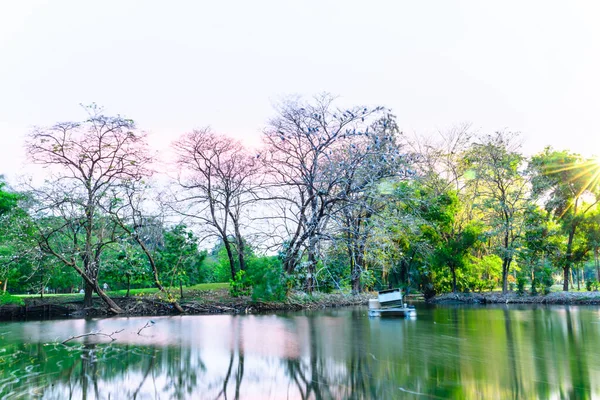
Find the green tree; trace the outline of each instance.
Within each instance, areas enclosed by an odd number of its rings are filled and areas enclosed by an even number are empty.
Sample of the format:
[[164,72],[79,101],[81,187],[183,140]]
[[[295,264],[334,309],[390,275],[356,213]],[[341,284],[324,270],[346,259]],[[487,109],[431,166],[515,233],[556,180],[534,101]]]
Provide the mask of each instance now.
[[6,293],[9,281],[13,283],[14,289],[22,287],[27,279],[31,277],[33,271],[38,264],[39,255],[31,218],[24,206],[28,199],[24,194],[9,190],[0,176],[0,280],[2,284],[2,290]]
[[157,265],[161,273],[164,277],[163,281],[170,280],[172,286],[177,283],[180,289],[180,297],[183,298],[183,285],[187,285],[197,283],[203,280],[201,266],[206,254],[198,250],[198,238],[185,225],[179,224],[168,230],[164,234],[164,244],[157,249]]
[[119,241],[117,245],[109,248],[104,252],[102,261],[104,266],[102,273],[102,280],[108,284],[110,288],[115,289],[124,286],[127,291],[125,296],[129,298],[131,287],[145,287],[152,286],[151,273],[146,256],[138,245],[132,240],[123,239]]
[[566,244],[565,253],[560,262],[563,270],[563,290],[568,292],[571,270],[578,255],[575,251],[576,235],[580,226],[588,214],[593,211],[600,199],[599,171],[600,167],[595,160],[587,160],[579,155],[565,151],[555,151],[547,147],[543,152],[533,157],[530,163],[529,167],[533,174],[533,193],[537,198],[545,200],[545,206],[559,221],[566,238]]
[[592,214],[591,212],[584,221],[582,227],[586,240],[588,248],[592,251],[594,259],[594,265],[596,272],[596,280],[600,283],[600,208],[596,208]]
[[480,137],[478,142],[473,143],[466,155],[466,165],[476,204],[482,208],[491,233],[499,238],[495,253],[502,259],[502,289],[504,294],[508,289],[508,276],[515,252],[519,245],[524,210],[529,196],[528,183],[523,174],[524,157],[519,151],[519,145],[515,134],[500,132],[494,134]]
[[552,217],[551,214],[534,204],[529,204],[524,214],[523,225],[523,234],[522,243],[517,252],[519,263],[523,272],[528,274],[531,278],[532,293],[536,293],[539,286],[543,287],[546,291],[552,284],[552,270],[550,266],[552,260],[560,258],[561,249],[563,247],[560,235],[560,227]]

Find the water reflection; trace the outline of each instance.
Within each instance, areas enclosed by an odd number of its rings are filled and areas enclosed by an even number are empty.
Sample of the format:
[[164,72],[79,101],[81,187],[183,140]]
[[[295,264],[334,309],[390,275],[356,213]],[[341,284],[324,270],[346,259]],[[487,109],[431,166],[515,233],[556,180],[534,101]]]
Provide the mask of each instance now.
[[[430,398],[593,398],[599,396],[600,358],[600,318],[595,308],[559,307],[555,308],[507,307],[487,308],[440,307],[419,309],[416,320],[369,319],[363,309],[260,316],[196,316],[155,318],[156,325],[137,333],[148,320],[143,318],[33,322],[4,324],[0,329],[0,398],[78,399],[249,399],[280,398],[303,399]],[[106,337],[90,336],[62,345],[60,340],[94,331],[110,333],[121,329],[112,343]]]

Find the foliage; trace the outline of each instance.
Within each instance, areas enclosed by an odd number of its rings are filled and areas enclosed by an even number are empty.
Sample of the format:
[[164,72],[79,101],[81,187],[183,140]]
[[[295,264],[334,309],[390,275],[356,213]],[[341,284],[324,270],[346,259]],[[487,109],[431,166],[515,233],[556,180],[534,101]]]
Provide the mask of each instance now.
[[517,274],[516,283],[516,288],[517,294],[522,295],[525,293],[525,287],[528,282],[528,279],[526,275],[522,273]]
[[254,257],[248,260],[248,270],[251,277],[252,285],[252,300],[275,301],[281,301],[286,298],[289,288],[289,279],[284,272],[281,260],[277,257],[271,256],[272,257],[265,256],[261,257]]
[[[547,149],[528,160],[521,152],[517,135],[504,132],[474,136],[467,125],[441,133],[438,139],[408,138],[399,132],[394,115],[383,107],[358,107],[339,109],[330,95],[321,95],[310,101],[292,100],[282,103],[264,133],[264,146],[255,153],[236,141],[206,129],[184,134],[174,144],[178,157],[178,176],[165,195],[149,180],[151,156],[147,148],[146,137],[129,118],[105,116],[98,107],[90,106],[88,119],[32,130],[26,146],[30,160],[48,168],[47,181],[17,193],[0,179],[0,279],[3,291],[40,294],[85,290],[85,303],[89,305],[94,291],[116,312],[119,306],[102,291],[103,284],[126,293],[154,285],[173,302],[175,297],[169,290],[206,283],[229,282],[232,296],[252,295],[254,300],[282,300],[291,289],[327,292],[342,290],[357,292],[392,286],[421,291],[427,298],[446,291],[481,291],[514,288],[522,294],[528,285],[532,294],[548,293],[560,270],[564,290],[568,290],[571,267],[577,265],[592,290],[600,276],[600,164],[570,152]],[[199,250],[204,239],[218,239],[211,251]],[[192,225],[168,225],[174,215]],[[278,251],[278,256],[256,255],[257,251]]]
[[292,278],[285,276],[281,261],[277,256],[264,256],[260,257],[254,256],[248,259],[248,267],[247,271],[241,270],[237,272],[234,280],[230,280],[230,293],[232,297],[246,296],[251,294],[253,300],[272,301],[281,301],[285,298],[290,287],[289,285]]
[[595,279],[588,279],[586,282],[586,290],[589,291],[598,291],[598,290],[600,287],[600,283]]
[[532,193],[536,198],[545,199],[545,209],[554,216],[560,224],[565,237],[564,244],[564,253],[559,261],[563,271],[563,290],[567,291],[571,268],[576,263],[584,260],[586,253],[586,247],[577,246],[577,235],[580,231],[581,226],[587,217],[593,213],[600,197],[600,182],[599,175],[600,165],[595,159],[587,160],[579,155],[565,151],[555,151],[547,147],[543,152],[533,157],[529,167],[533,174],[533,184]]
[[163,282],[169,282],[170,286],[179,285],[187,285],[199,283],[205,280],[204,271],[201,266],[206,253],[199,251],[197,242],[198,240],[192,232],[184,224],[179,224],[164,232],[164,236],[163,245],[157,248],[156,262]]
[[3,305],[20,305],[20,306],[24,305],[24,300],[20,297],[12,295],[7,292],[0,294],[0,306]]
[[247,296],[251,294],[252,290],[253,283],[251,277],[243,270],[241,270],[236,273],[235,279],[230,280],[230,295],[233,297]]

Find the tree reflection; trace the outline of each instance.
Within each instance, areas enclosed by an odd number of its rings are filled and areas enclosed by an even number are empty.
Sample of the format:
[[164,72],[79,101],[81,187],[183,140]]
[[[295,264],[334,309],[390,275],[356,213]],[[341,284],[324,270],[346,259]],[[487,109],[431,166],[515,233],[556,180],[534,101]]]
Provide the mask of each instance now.
[[[594,357],[600,334],[596,312],[579,308],[518,308],[463,309],[455,307],[425,310],[416,321],[368,319],[362,311],[297,315],[291,318],[238,316],[230,318],[220,326],[222,338],[193,342],[182,340],[170,345],[156,346],[98,342],[91,337],[65,345],[50,343],[6,343],[0,353],[0,398],[33,398],[112,399],[118,398],[227,399],[253,398],[350,399],[417,397],[449,398],[592,398],[598,394],[593,378],[600,367],[600,362]],[[257,336],[257,329],[273,329]],[[190,327],[186,324],[172,328],[184,330]],[[93,331],[95,327],[91,323],[85,330]]]
[[510,372],[512,392],[512,397],[518,400],[521,396],[521,386],[517,360],[515,350],[516,342],[515,344],[513,329],[511,321],[511,314],[506,307],[503,310],[505,330],[506,336],[507,358]]

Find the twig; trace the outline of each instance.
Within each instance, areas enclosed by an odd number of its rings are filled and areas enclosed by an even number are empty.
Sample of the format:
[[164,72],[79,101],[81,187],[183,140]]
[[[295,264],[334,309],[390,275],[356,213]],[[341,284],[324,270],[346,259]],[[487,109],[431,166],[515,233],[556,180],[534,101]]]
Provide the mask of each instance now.
[[144,326],[138,330],[137,334],[140,335],[140,334],[142,330],[147,328],[150,327],[156,323],[152,320],[149,320]]
[[117,339],[112,336],[123,331],[125,329],[121,329],[113,332],[109,334],[107,334],[100,332],[92,332],[80,335],[74,336],[71,337],[61,342],[61,344],[64,344],[72,340],[84,337],[93,336],[103,336],[108,337],[112,340],[110,341],[114,341]]

